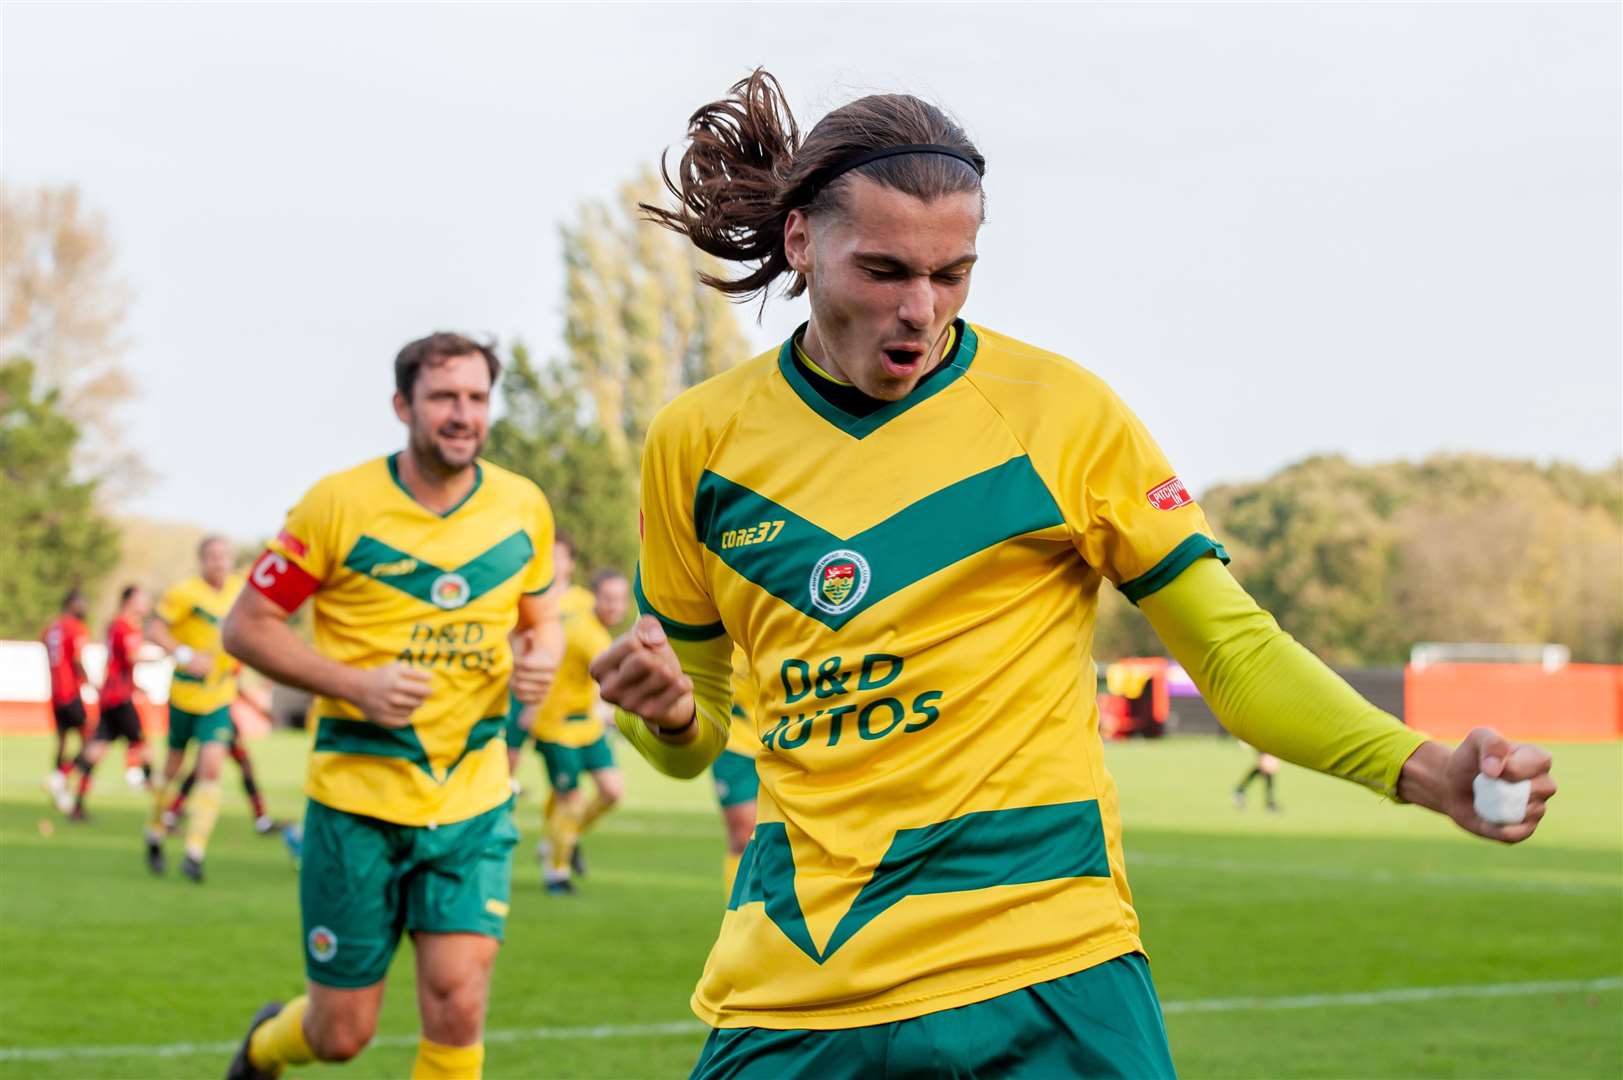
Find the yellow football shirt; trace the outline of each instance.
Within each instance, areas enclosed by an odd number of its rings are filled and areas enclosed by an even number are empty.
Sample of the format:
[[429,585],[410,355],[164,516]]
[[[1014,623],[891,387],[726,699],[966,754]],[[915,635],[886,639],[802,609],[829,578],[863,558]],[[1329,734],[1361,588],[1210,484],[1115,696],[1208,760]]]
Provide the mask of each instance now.
[[735,645],[732,658],[731,686],[732,694],[731,714],[732,719],[726,750],[752,759],[760,752],[760,745],[749,717],[757,708],[757,694],[750,678],[748,657],[741,648]]
[[553,686],[540,708],[531,732],[537,740],[570,747],[584,747],[596,742],[605,735],[602,703],[588,669],[591,662],[612,644],[612,636],[591,610],[566,617],[563,621],[565,645]]
[[1098,589],[1106,578],[1137,601],[1207,554],[1224,557],[1204,517],[1140,422],[1098,378],[1068,360],[960,321],[948,363],[907,398],[862,418],[842,411],[810,388],[787,344],[681,394],[652,423],[642,469],[643,538],[637,599],[675,638],[701,642],[725,634],[743,650],[759,701],[746,720],[758,745],[759,817],[719,934],[691,1003],[703,1021],[719,1027],[840,1028],[893,1021],[968,1004],[1089,967],[1143,947],[1124,869],[1115,786],[1103,764],[1090,656]]
[[170,704],[187,713],[203,715],[231,705],[237,695],[237,677],[241,664],[226,653],[223,645],[220,625],[244,584],[243,576],[231,574],[217,590],[200,576],[188,578],[171,587],[161,598],[155,611],[177,642],[201,653],[213,654],[213,664],[207,676],[196,676],[177,667],[174,672],[170,692]]
[[570,585],[558,599],[558,609],[560,617],[566,619],[580,614],[589,613],[594,610],[596,602],[593,592],[589,589],[579,585]]
[[401,484],[394,454],[322,479],[296,505],[270,549],[314,578],[313,625],[316,649],[325,656],[363,669],[402,662],[432,674],[432,692],[407,727],[397,729],[371,723],[349,702],[318,695],[309,714],[314,737],[305,792],[322,805],[407,825],[449,824],[499,806],[510,794],[504,730],[512,656],[507,637],[516,624],[520,594],[543,592],[552,582],[553,517],[546,499],[531,481],[487,462],[478,461],[475,487],[462,502],[441,516],[418,503]]

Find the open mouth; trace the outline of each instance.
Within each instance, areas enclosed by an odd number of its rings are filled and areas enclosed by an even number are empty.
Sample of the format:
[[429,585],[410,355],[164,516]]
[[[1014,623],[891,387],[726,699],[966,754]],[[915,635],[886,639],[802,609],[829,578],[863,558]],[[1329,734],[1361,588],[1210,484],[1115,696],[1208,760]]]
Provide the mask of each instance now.
[[904,377],[916,374],[922,366],[927,351],[921,347],[909,347],[886,348],[882,350],[887,373],[893,376]]

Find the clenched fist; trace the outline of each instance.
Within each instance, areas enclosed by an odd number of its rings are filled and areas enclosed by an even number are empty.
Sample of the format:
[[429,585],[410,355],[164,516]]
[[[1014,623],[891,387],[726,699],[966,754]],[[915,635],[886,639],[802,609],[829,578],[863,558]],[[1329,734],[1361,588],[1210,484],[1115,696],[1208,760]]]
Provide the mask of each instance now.
[[397,662],[363,671],[359,692],[350,700],[361,710],[368,720],[386,727],[399,728],[409,725],[413,713],[429,696],[432,685],[431,674]]
[[628,632],[592,661],[589,672],[599,685],[604,700],[640,717],[657,736],[672,742],[687,742],[697,737],[693,684],[685,674],[657,619],[644,615]]
[[514,665],[510,680],[510,690],[519,701],[527,705],[539,704],[552,688],[560,658],[540,646],[538,633],[534,628],[514,636],[513,642]]

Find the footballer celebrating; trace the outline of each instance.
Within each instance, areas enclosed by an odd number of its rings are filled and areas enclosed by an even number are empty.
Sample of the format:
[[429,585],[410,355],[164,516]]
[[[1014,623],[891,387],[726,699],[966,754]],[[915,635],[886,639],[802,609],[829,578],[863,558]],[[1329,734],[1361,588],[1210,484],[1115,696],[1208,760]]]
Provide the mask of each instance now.
[[[406,449],[323,479],[291,510],[284,528],[257,562],[223,629],[226,649],[269,676],[315,693],[299,888],[308,993],[260,1009],[227,1075],[235,1080],[275,1077],[290,1063],[350,1060],[375,1032],[387,969],[403,932],[413,937],[422,1032],[412,1076],[422,1079],[481,1076],[487,989],[508,910],[514,829],[504,729],[509,690],[526,704],[545,698],[563,642],[550,587],[554,527],[550,506],[535,484],[478,458],[487,434],[491,390],[501,368],[490,347],[460,335],[438,333],[406,345],[396,358],[394,409],[409,433]],[[311,600],[314,649],[296,636],[287,619]]]
[[[747,265],[739,279],[704,279],[734,297],[762,293],[786,275],[788,295],[808,294],[810,321],[777,348],[683,393],[656,416],[646,440],[640,493],[644,527],[636,598],[645,616],[592,666],[629,740],[663,772],[695,777],[728,743],[732,644],[743,649],[759,702],[747,715],[758,745],[758,820],[692,1005],[711,1030],[694,1077],[1068,1076],[1169,1077],[1175,1072],[1126,877],[1116,793],[1101,752],[1089,656],[1099,588],[1106,579],[1139,606],[1230,730],[1259,749],[1445,814],[1478,835],[1512,843],[1531,835],[1554,788],[1547,754],[1482,730],[1450,750],[1373,708],[1280,629],[1229,576],[1223,546],[1143,425],[1099,378],[1064,358],[963,319],[983,216],[984,156],[942,111],[909,95],[869,96],[832,111],[802,138],[775,80],[760,70],[691,117],[688,148],[668,181],[677,206],[644,210],[710,254]],[[1476,816],[1470,788],[1477,773],[1532,783],[1525,821],[1499,826]]]

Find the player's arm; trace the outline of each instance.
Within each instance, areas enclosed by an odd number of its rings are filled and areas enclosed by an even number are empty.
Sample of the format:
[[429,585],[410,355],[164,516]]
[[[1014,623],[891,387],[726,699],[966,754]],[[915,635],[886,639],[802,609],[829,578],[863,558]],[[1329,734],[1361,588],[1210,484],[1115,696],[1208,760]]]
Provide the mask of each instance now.
[[247,588],[243,589],[221,627],[226,651],[274,680],[310,692],[351,702],[369,720],[388,727],[408,726],[413,712],[429,696],[431,676],[399,662],[365,670],[324,657],[298,636],[288,624],[289,618],[318,587],[318,581],[284,554],[274,549],[266,551],[255,565]]
[[633,590],[641,615],[636,624],[590,664],[604,700],[620,708],[616,723],[629,742],[658,770],[683,779],[696,776],[710,766],[726,746],[730,721],[731,643],[721,622],[704,571],[705,554],[693,515],[693,496],[707,454],[704,418],[689,402],[669,405],[651,423],[642,461],[641,506],[642,544]]
[[590,671],[605,701],[618,706],[617,725],[628,741],[659,771],[685,780],[699,775],[718,758],[728,742],[731,700],[730,682],[732,643],[725,634],[698,641],[668,637],[658,618],[644,614],[627,634],[617,640],[591,664]]
[[[556,589],[550,588],[543,592],[520,596],[517,625],[510,639],[514,652],[514,666],[510,684],[511,692],[529,707],[542,703],[552,686],[565,648],[564,634],[557,606]],[[534,708],[525,709],[533,724]],[[529,730],[521,716],[520,725]]]
[[[1507,843],[1530,837],[1555,791],[1549,756],[1536,747],[1513,744],[1487,729],[1478,729],[1453,751],[1370,704],[1263,611],[1216,558],[1199,558],[1160,589],[1140,599],[1139,606],[1174,657],[1183,665],[1225,727],[1251,746],[1303,766],[1351,780],[1379,792],[1444,813],[1468,831]],[[1478,772],[1507,780],[1531,780],[1531,793],[1524,822],[1500,826],[1481,819],[1473,807],[1472,781]]]
[[213,657],[210,653],[196,651],[180,643],[171,632],[164,616],[154,615],[147,620],[146,629],[147,638],[157,644],[172,657],[179,669],[198,677],[207,677],[213,669]]

